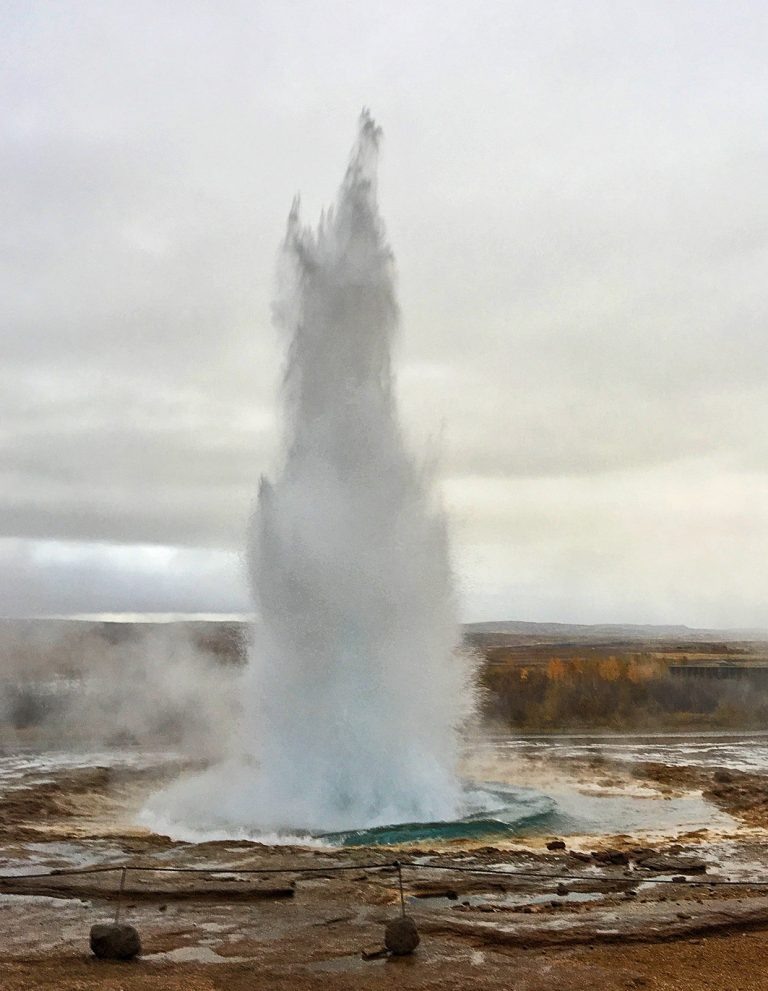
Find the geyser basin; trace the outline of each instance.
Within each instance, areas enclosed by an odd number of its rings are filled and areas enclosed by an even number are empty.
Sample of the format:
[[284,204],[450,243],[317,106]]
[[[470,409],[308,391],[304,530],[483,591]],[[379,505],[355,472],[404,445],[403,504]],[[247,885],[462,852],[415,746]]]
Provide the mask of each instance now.
[[341,831],[324,835],[320,838],[337,845],[366,845],[422,842],[426,840],[437,842],[459,839],[512,836],[518,834],[524,827],[543,828],[557,806],[554,800],[541,793],[528,788],[493,785],[465,785],[463,795],[464,815],[458,819],[446,821],[401,823],[358,830]]
[[544,832],[557,810],[555,800],[535,789],[492,783],[464,783],[461,789],[460,812],[458,817],[423,821],[387,822],[386,818],[368,827],[336,829],[332,831],[273,827],[264,831],[258,828],[244,828],[236,808],[233,816],[226,806],[210,807],[198,816],[195,827],[187,826],[190,817],[183,808],[181,817],[169,817],[159,808],[153,810],[151,803],[143,816],[143,823],[155,831],[183,840],[200,841],[232,838],[258,840],[274,843],[317,842],[334,846],[355,845],[379,845],[433,841],[437,843],[454,839],[496,838],[513,836],[525,831]]

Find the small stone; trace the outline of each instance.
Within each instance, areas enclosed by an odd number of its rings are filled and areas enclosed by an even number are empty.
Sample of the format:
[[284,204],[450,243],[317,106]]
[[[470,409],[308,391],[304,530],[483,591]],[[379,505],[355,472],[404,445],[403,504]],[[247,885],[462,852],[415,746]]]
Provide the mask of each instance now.
[[727,770],[719,769],[714,772],[713,777],[714,781],[721,783],[730,783],[734,780],[732,776]]
[[625,852],[615,849],[609,849],[601,851],[593,852],[592,859],[600,863],[620,865],[624,865],[629,863],[629,858]]
[[397,956],[407,955],[413,952],[420,943],[420,939],[415,922],[411,917],[403,916],[392,920],[386,924],[384,942],[388,951]]
[[562,882],[557,885],[556,892],[557,896],[562,897],[567,897],[569,894],[569,888]]
[[555,839],[546,843],[546,847],[548,851],[564,850],[566,849],[566,845],[564,841],[560,839]]
[[387,948],[381,945],[376,945],[364,948],[361,952],[361,958],[365,961],[380,959],[385,957],[389,954]]
[[655,855],[656,851],[650,847],[643,847],[634,847],[629,850],[629,854],[633,859],[638,860],[646,859]]
[[123,960],[131,960],[141,954],[141,944],[138,932],[133,926],[123,923],[95,924],[90,931],[90,947],[94,955],[100,959]]
[[659,855],[644,860],[638,865],[643,868],[658,873],[681,874],[690,875],[707,873],[707,863],[697,858],[675,856],[671,857]]

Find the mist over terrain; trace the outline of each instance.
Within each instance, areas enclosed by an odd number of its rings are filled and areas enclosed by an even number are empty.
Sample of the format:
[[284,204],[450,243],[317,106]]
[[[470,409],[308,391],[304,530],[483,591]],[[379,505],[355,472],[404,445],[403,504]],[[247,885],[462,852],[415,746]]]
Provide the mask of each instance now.
[[239,712],[238,685],[244,663],[247,627],[236,623],[158,623],[55,620],[7,621],[0,621],[0,719],[5,743],[41,745],[57,748],[119,747],[170,748],[191,757],[209,760],[220,755],[227,742],[227,731]]
[[[173,616],[162,622],[139,616],[124,618],[0,620],[0,740],[23,747],[169,749],[191,759],[209,762],[219,760],[233,746],[232,730],[241,714],[249,643],[252,637],[251,617],[191,620]],[[500,731],[762,729],[768,719],[768,631],[692,629],[683,627],[601,626],[502,622],[470,624],[463,628],[465,647],[479,658],[481,722]]]

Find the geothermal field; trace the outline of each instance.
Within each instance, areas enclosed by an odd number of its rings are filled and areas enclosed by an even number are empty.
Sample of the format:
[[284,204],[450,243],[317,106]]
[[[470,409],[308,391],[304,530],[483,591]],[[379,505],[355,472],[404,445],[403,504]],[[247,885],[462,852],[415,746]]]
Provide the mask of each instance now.
[[[511,974],[534,989],[554,980],[578,987],[696,987],[702,965],[723,973],[734,951],[755,962],[766,952],[768,859],[768,736],[757,727],[765,717],[768,645],[747,633],[637,628],[595,628],[501,623],[463,629],[463,648],[475,656],[482,703],[458,741],[459,807],[428,821],[349,817],[323,806],[332,830],[324,834],[308,788],[308,820],[281,822],[273,805],[249,822],[245,811],[258,793],[233,766],[227,727],[248,710],[250,622],[40,621],[3,623],[2,640],[7,677],[2,727],[0,840],[3,988],[286,988],[439,987],[508,988]],[[131,964],[89,958],[89,928],[117,917],[140,934],[142,955]],[[422,943],[408,956],[387,954],[384,928],[404,910],[417,926]],[[623,705],[654,729],[617,726],[611,715]],[[598,700],[590,714],[573,701],[587,692]],[[519,689],[511,719],[507,682]],[[548,720],[554,716],[569,732],[553,732]]]
[[[432,468],[412,455],[400,425],[391,350],[399,322],[392,260],[377,205],[378,128],[366,112],[337,199],[316,230],[305,227],[294,203],[280,256],[275,318],[285,350],[278,465],[261,484],[245,548],[253,600],[252,614],[226,617],[109,617],[9,620],[0,623],[0,653],[4,684],[0,725],[0,988],[128,989],[380,988],[684,988],[765,987],[768,904],[768,640],[761,631],[493,622],[460,626],[446,522]],[[737,953],[745,982],[728,966]]]

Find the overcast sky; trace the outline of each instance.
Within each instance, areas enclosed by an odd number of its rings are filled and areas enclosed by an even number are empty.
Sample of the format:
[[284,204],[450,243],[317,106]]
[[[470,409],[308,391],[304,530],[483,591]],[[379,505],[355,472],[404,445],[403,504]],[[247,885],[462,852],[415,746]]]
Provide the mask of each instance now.
[[292,196],[301,191],[305,219],[314,219],[336,193],[362,105],[370,106],[385,134],[380,186],[381,207],[397,260],[403,325],[397,359],[402,416],[416,453],[438,441],[465,617],[768,627],[768,7],[763,0],[464,0],[289,0],[5,0],[0,5],[0,321],[0,614],[154,610],[235,611],[249,608],[240,565],[244,529],[259,475],[274,466],[281,343],[269,319],[275,259]]

